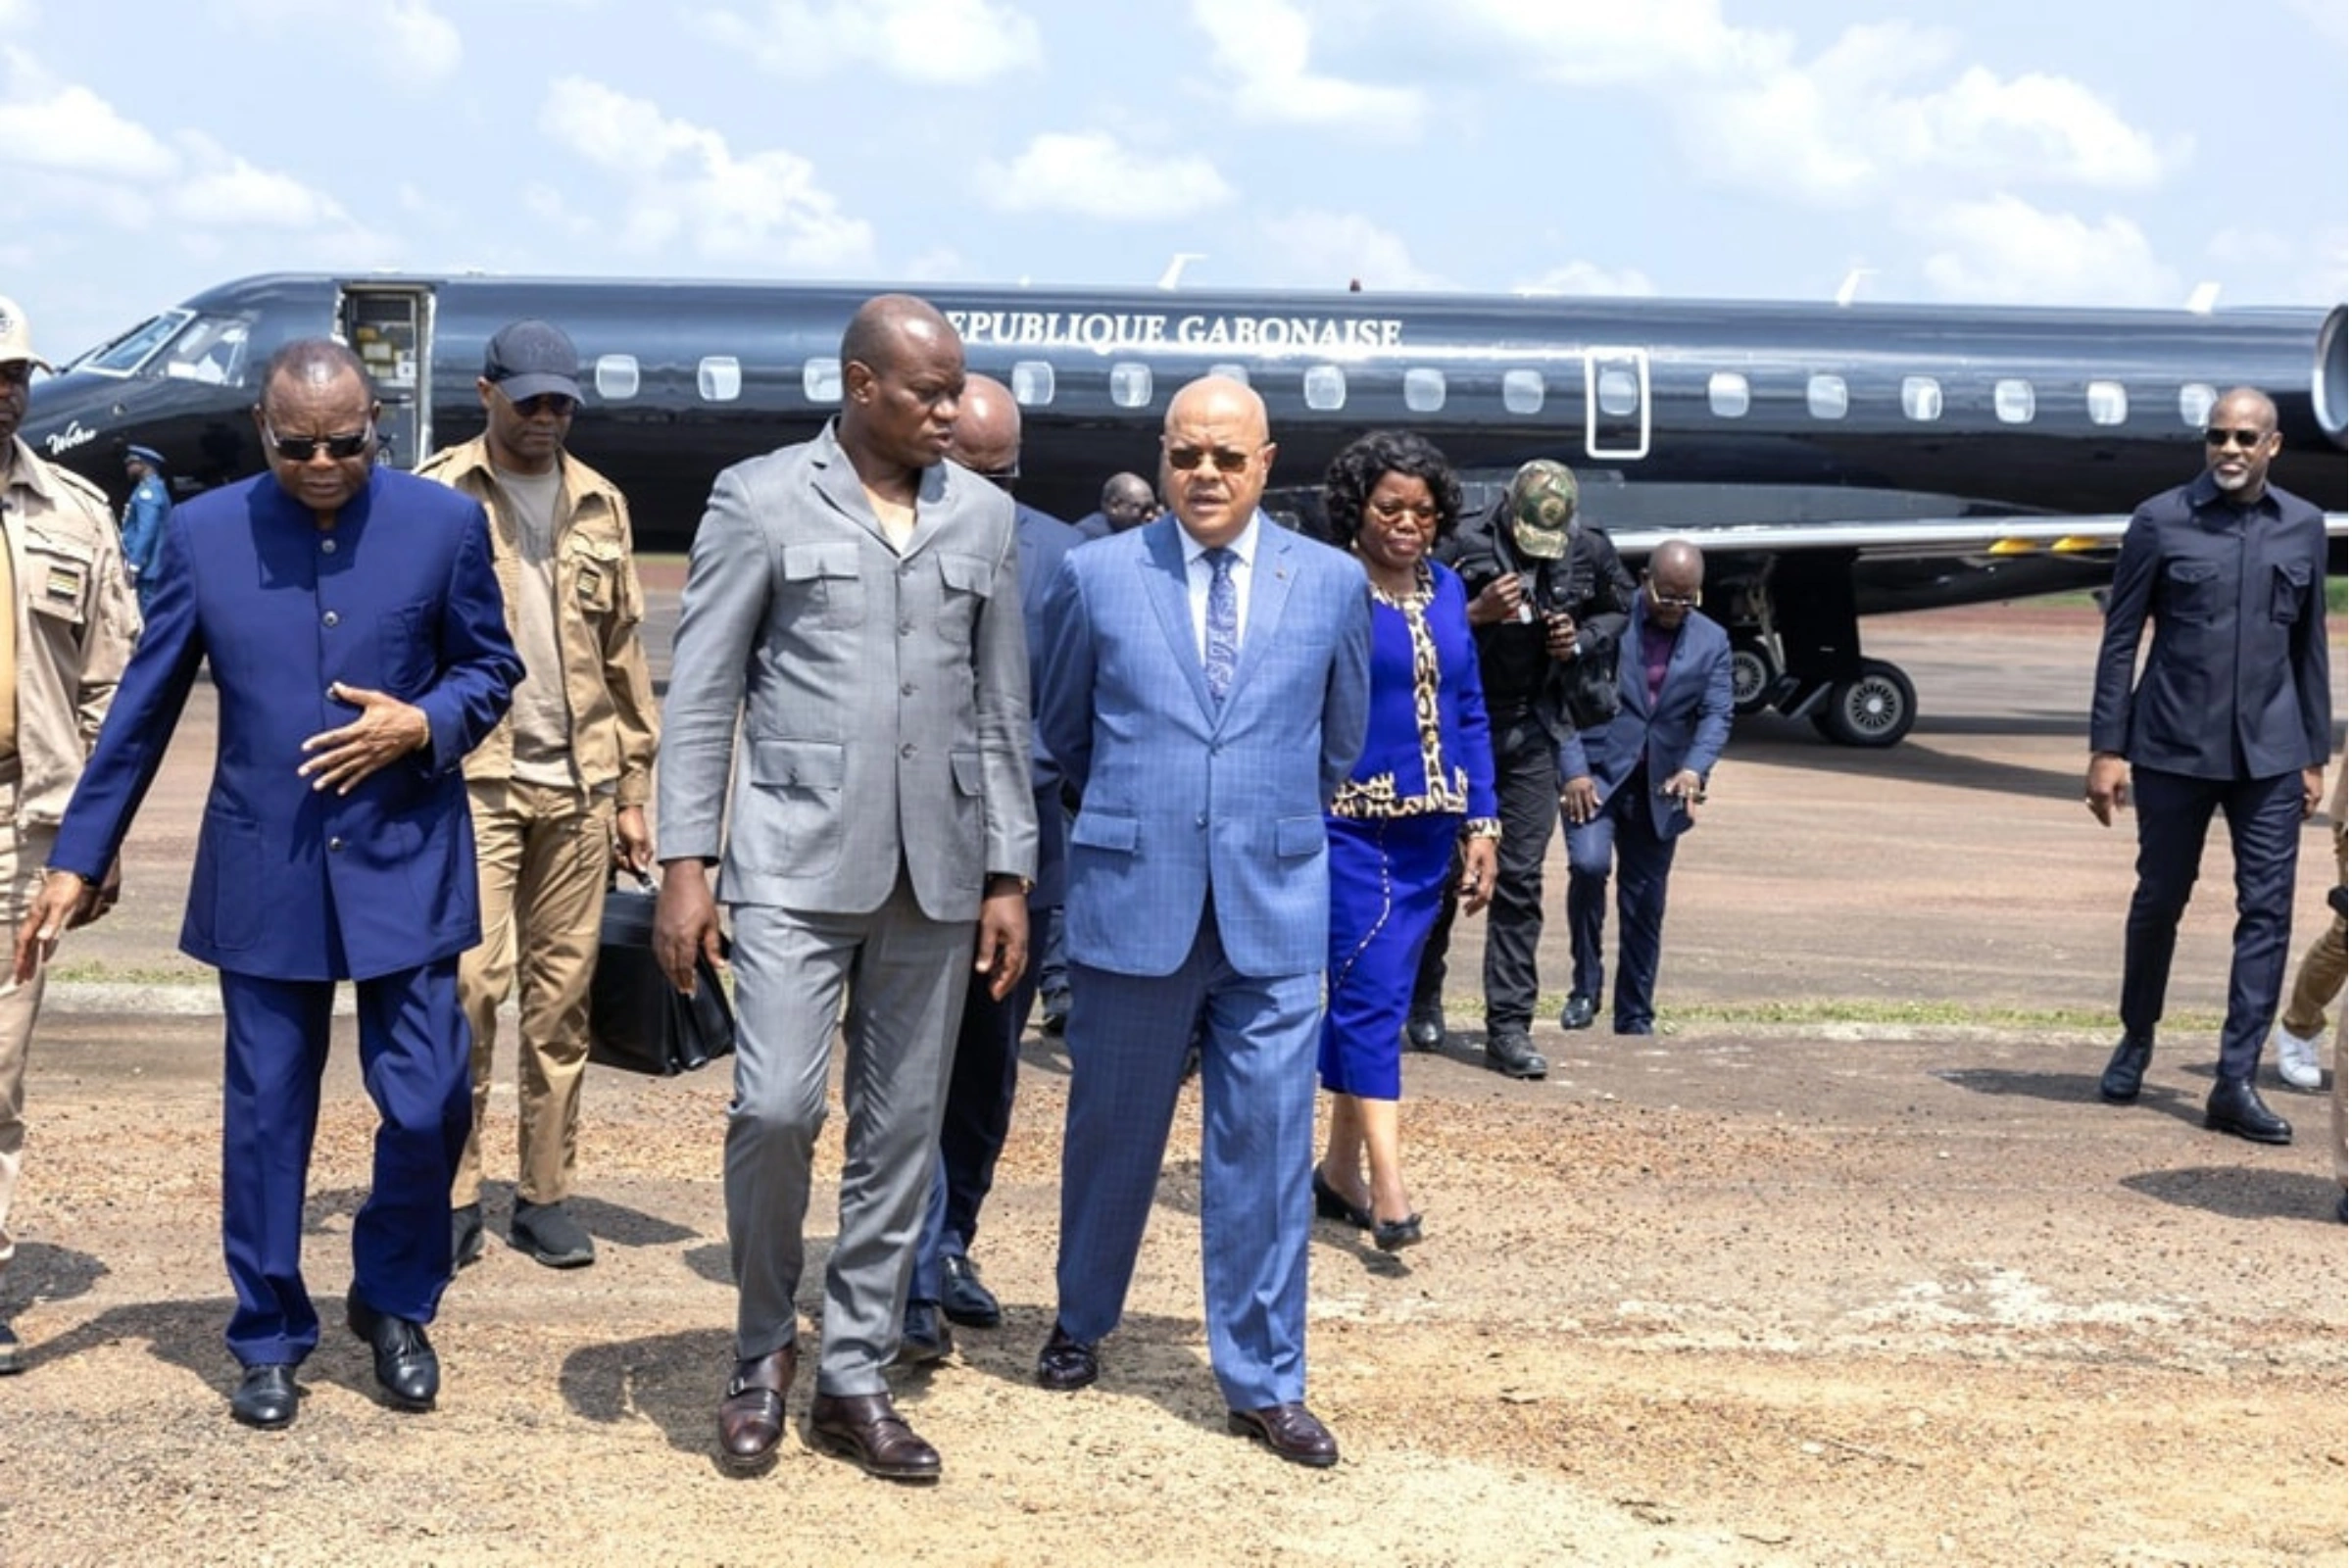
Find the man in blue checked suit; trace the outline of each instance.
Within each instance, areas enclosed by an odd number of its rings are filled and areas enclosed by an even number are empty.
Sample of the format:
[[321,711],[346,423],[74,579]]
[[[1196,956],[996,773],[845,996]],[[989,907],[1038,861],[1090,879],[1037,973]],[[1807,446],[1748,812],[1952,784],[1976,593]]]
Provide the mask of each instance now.
[[1056,1321],[1036,1369],[1045,1388],[1075,1391],[1098,1377],[1097,1344],[1118,1324],[1152,1200],[1189,1044],[1200,1033],[1203,1102],[1201,1232],[1208,1339],[1232,1432],[1255,1438],[1292,1462],[1329,1466],[1339,1455],[1333,1437],[1304,1405],[1305,1285],[1317,1039],[1329,916],[1324,811],[1362,747],[1367,719],[1370,604],[1360,568],[1342,553],[1273,526],[1256,508],[1275,453],[1261,400],[1242,383],[1212,376],[1181,389],[1164,418],[1161,485],[1174,515],[1068,554],[1053,586],[1038,721],[1043,739],[1081,800],[1068,847],[1065,929],[1072,997],[1066,1036],[1073,1069],[1064,1144]]

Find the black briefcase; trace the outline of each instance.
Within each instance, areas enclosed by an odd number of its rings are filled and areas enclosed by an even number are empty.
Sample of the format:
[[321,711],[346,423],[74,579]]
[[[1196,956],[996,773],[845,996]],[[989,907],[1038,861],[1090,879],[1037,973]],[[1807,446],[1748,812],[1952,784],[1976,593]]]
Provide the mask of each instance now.
[[649,879],[639,877],[639,887],[609,887],[602,915],[599,956],[590,990],[590,1061],[628,1071],[664,1076],[701,1068],[712,1058],[733,1053],[735,1041],[735,1021],[716,969],[708,956],[698,957],[698,985],[691,999],[679,993],[659,967],[652,946],[656,894]]

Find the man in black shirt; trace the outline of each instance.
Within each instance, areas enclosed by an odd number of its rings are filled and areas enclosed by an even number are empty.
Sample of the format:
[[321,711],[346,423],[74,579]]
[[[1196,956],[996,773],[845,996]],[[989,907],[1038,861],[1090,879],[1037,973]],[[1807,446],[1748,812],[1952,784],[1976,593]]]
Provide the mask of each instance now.
[[[1616,654],[1636,586],[1604,534],[1580,522],[1574,474],[1560,463],[1541,459],[1520,467],[1503,501],[1479,518],[1466,520],[1439,553],[1464,579],[1492,733],[1498,810],[1503,829],[1494,896],[1489,909],[1484,966],[1487,1052],[1491,1064],[1511,1077],[1542,1078],[1549,1064],[1533,1047],[1529,1032],[1538,989],[1536,956],[1543,926],[1542,878],[1559,808],[1558,744],[1565,733],[1605,719],[1616,695]],[[1424,951],[1407,1035],[1416,1049],[1434,1049],[1443,1036],[1442,989],[1454,902],[1446,899]]]

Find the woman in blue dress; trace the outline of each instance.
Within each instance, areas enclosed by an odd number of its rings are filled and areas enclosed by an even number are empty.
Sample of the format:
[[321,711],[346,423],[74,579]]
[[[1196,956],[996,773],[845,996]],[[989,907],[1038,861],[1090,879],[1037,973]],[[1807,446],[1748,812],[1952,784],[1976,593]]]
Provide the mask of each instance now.
[[1421,1240],[1421,1217],[1410,1208],[1400,1167],[1398,1112],[1401,1038],[1420,952],[1435,921],[1458,842],[1464,861],[1460,898],[1469,913],[1484,907],[1493,891],[1498,833],[1488,724],[1461,580],[1428,554],[1457,524],[1460,488],[1442,452],[1410,432],[1375,431],[1360,438],[1336,457],[1325,477],[1325,514],[1332,539],[1363,564],[1373,604],[1370,720],[1363,753],[1327,815],[1332,908],[1326,1019],[1319,1059],[1320,1084],[1333,1096],[1328,1146],[1312,1181],[1318,1216],[1370,1230],[1377,1247],[1392,1251]]

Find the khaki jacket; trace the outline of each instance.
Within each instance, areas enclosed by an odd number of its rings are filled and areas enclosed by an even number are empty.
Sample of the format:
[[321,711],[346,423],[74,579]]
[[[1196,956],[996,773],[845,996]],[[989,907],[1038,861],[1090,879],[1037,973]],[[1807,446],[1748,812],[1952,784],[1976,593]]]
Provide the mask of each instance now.
[[[650,799],[659,723],[650,674],[638,630],[645,611],[625,498],[609,480],[567,453],[560,460],[563,479],[556,519],[556,599],[574,768],[583,789],[612,788],[618,808],[643,807]],[[485,437],[435,454],[416,471],[479,500],[489,514],[493,564],[506,601],[510,632],[514,629],[521,573],[518,525],[495,477]],[[465,760],[467,780],[507,781],[513,768],[513,720],[506,717]]]
[[125,579],[112,511],[102,490],[40,458],[18,436],[4,494],[6,535],[16,586],[17,751],[22,776],[16,805],[19,823],[54,824],[61,820],[140,631],[139,610]]

